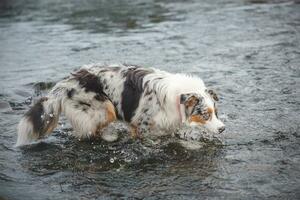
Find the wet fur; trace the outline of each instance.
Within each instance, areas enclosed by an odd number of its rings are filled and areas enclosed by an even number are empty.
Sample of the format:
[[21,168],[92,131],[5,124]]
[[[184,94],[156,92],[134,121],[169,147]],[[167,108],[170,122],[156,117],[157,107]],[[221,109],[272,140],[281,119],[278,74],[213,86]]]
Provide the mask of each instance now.
[[43,137],[51,132],[56,127],[60,113],[63,113],[71,123],[74,129],[74,135],[77,137],[87,137],[101,135],[101,129],[117,119],[126,121],[130,124],[132,136],[137,137],[152,130],[158,129],[169,130],[179,127],[187,117],[187,113],[191,111],[192,101],[187,101],[179,104],[182,100],[183,96],[179,95],[198,93],[208,106],[214,107],[213,101],[202,80],[196,77],[180,74],[173,74],[156,69],[125,65],[108,66],[90,65],[82,68],[56,84],[46,97],[41,98],[24,116],[21,120],[18,127],[18,136],[17,145],[22,145]]

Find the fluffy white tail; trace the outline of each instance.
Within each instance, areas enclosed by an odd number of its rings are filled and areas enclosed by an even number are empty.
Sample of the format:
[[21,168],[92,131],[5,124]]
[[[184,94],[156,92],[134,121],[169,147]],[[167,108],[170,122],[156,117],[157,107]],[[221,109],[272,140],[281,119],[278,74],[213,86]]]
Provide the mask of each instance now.
[[100,130],[116,119],[115,107],[109,99],[107,95],[102,91],[103,86],[102,86],[98,77],[86,70],[82,69],[72,75],[67,79],[62,80],[55,85],[53,89],[49,92],[48,97],[43,97],[36,103],[33,106],[24,116],[21,120],[18,126],[18,137],[16,146],[24,145],[50,134],[57,125],[60,113],[63,112],[70,122],[74,129],[74,135],[77,137],[87,137],[100,134]]
[[48,134],[50,134],[57,125],[57,124],[61,110],[61,101],[52,97],[51,98],[43,97],[37,101],[29,111],[27,111],[19,123],[18,128],[18,136],[16,146],[27,144],[33,141],[43,137]]

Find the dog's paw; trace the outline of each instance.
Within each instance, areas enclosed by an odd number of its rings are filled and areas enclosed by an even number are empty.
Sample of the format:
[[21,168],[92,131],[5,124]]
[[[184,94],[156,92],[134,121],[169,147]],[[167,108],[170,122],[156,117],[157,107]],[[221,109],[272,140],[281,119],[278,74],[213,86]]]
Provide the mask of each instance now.
[[101,136],[101,138],[107,142],[114,142],[118,140],[118,133],[112,132],[103,132]]

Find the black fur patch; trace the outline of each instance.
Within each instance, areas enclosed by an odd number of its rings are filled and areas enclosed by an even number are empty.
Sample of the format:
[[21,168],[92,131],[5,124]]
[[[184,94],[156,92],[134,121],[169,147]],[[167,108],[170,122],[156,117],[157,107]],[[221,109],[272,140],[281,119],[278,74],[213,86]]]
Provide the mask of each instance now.
[[148,122],[146,120],[145,122],[144,120],[143,125],[148,126]]
[[44,109],[42,103],[42,102],[47,100],[47,98],[42,98],[25,114],[32,123],[33,124],[33,128],[34,132],[38,133],[42,133],[42,131],[44,127],[42,116],[44,113]]
[[129,122],[133,116],[136,109],[138,107],[140,98],[143,92],[143,78],[154,71],[150,70],[137,68],[129,68],[129,69],[125,71],[123,75],[127,78],[126,79],[124,83],[124,88],[122,94],[121,107],[126,121]]
[[86,70],[84,69],[82,69],[76,72],[77,73],[72,74],[73,76],[85,90],[87,92],[93,92],[102,97],[100,98],[96,97],[99,99],[107,100],[108,99],[107,95],[103,92],[103,87],[99,79],[96,75],[92,74]]
[[153,91],[147,88],[146,93],[145,91],[145,96],[147,96],[151,94],[152,94]]
[[208,92],[212,98],[213,100],[218,101],[219,101],[219,99],[215,91],[210,89],[211,90],[206,90],[206,92]]
[[81,105],[84,105],[90,107],[91,107],[91,104],[81,101],[79,101],[77,102]]
[[102,102],[107,100],[107,97],[103,95],[96,94],[94,97],[95,99]]
[[72,89],[67,91],[67,95],[69,99],[70,98],[71,99],[76,91],[73,87]]

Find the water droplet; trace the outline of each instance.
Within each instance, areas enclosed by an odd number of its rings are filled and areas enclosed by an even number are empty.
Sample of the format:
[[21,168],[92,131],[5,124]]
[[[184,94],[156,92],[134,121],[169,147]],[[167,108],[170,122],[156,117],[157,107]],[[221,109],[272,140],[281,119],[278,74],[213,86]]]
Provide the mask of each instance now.
[[51,117],[52,119],[54,116],[52,113],[48,115]]
[[93,146],[93,149],[96,149],[96,146]]
[[110,163],[114,163],[115,159],[114,161],[114,158],[110,158],[109,162],[110,160]]

